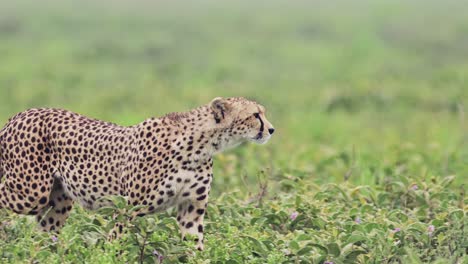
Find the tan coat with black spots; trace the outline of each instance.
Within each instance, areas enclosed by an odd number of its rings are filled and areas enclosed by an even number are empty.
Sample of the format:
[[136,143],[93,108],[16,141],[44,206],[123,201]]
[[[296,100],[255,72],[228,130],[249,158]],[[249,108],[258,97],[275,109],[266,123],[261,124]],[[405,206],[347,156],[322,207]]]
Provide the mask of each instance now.
[[[203,250],[203,221],[212,179],[212,155],[236,146],[245,141],[251,141],[263,144],[268,141],[275,130],[266,118],[264,107],[255,102],[242,98],[215,98],[210,104],[182,113],[173,113],[160,118],[150,118],[135,126],[126,127],[85,117],[68,111],[56,109],[31,109],[12,117],[0,133],[0,207],[9,208],[17,213],[36,215],[41,228],[46,231],[59,230],[67,218],[75,200],[87,208],[94,209],[104,205],[100,198],[111,195],[121,195],[127,197],[131,205],[144,205],[134,216],[139,216],[177,206],[178,210],[178,220],[182,235],[192,234],[197,236],[198,249]],[[116,228],[119,233],[123,228]]]

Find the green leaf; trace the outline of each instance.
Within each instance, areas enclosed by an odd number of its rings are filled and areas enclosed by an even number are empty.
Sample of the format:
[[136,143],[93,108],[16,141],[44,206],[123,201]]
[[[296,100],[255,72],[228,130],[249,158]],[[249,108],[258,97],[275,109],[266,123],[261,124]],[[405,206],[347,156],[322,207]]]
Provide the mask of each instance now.
[[352,251],[348,254],[346,256],[344,260],[344,263],[355,263],[358,256],[362,254],[367,254],[367,252],[362,250],[356,250]]
[[423,263],[416,253],[411,249],[409,248],[405,248],[407,255],[407,257],[408,263],[412,263],[416,264]]
[[380,206],[382,206],[386,200],[389,196],[388,193],[379,193],[377,196],[377,204]]
[[295,241],[294,240],[289,242],[289,247],[295,251],[299,250],[300,248],[299,244]]
[[86,232],[81,236],[84,242],[88,245],[93,245],[97,244],[98,240],[103,238],[101,234],[94,232]]
[[110,216],[117,210],[113,207],[109,206],[104,206],[106,207],[102,207],[97,210],[98,213],[101,214],[109,216]]
[[136,205],[138,206],[134,206],[131,208],[130,209],[128,212],[130,213],[135,212],[141,209],[146,208],[149,206],[140,205]]
[[451,219],[452,218],[455,218],[459,220],[463,219],[465,214],[464,214],[463,210],[460,209],[452,211],[449,215]]
[[340,254],[340,248],[338,244],[334,243],[331,243],[327,245],[328,250],[329,254],[334,255],[332,256],[338,257]]
[[295,188],[297,187],[297,183],[295,181],[287,179],[280,181],[281,186],[284,188]]
[[335,184],[331,184],[332,187],[335,187],[333,188],[339,191],[346,202],[349,202],[350,199],[346,192],[340,187],[339,186]]
[[319,244],[313,243],[308,243],[307,246],[315,247],[319,249],[325,253],[325,255],[328,254],[328,249],[324,246]]
[[266,256],[268,251],[264,244],[260,242],[260,241],[253,237],[245,235],[241,236],[244,237],[251,241],[252,243],[253,248],[257,253],[263,257],[265,257]]
[[370,233],[373,229],[378,229],[381,227],[378,224],[374,223],[367,223],[369,224],[365,224],[365,230],[368,232],[366,233]]
[[298,241],[302,241],[311,240],[311,239],[310,235],[306,234],[299,234],[301,235],[297,236],[295,240]]
[[283,222],[284,222],[278,215],[274,214],[270,214],[265,216],[267,219],[267,223],[274,224],[279,224]]
[[455,179],[455,176],[453,175],[445,177],[444,177],[442,181],[441,182],[442,187],[444,187],[444,188],[449,186]]
[[296,254],[300,256],[305,255],[307,255],[311,253],[312,249],[311,247],[305,247],[301,249],[296,253]]
[[348,237],[350,238],[347,239],[347,243],[351,243],[353,244],[357,242],[363,241],[367,241],[367,237],[363,235],[355,234],[352,235]]
[[275,247],[275,243],[273,241],[267,240],[263,240],[262,242],[269,251],[270,249],[270,251],[274,249]]

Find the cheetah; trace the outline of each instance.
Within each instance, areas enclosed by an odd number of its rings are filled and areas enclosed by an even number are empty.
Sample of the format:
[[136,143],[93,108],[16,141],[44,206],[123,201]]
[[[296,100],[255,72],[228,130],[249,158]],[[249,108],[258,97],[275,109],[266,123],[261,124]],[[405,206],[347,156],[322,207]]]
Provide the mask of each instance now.
[[[96,209],[104,206],[103,197],[118,195],[126,197],[130,205],[140,207],[134,213],[136,217],[164,210],[170,207],[177,207],[177,219],[183,239],[187,234],[196,236],[197,249],[203,250],[203,222],[213,177],[213,155],[248,141],[264,144],[270,139],[275,130],[265,116],[265,108],[254,101],[239,97],[233,98],[217,97],[208,104],[186,112],[168,114],[160,118],[150,118],[136,125],[127,127],[86,117],[66,110],[46,108],[27,110],[12,117],[0,132],[0,208],[7,208],[19,214],[35,215],[40,229],[44,231],[59,231],[64,224],[75,201],[89,209]],[[121,225],[117,228],[122,231]]]

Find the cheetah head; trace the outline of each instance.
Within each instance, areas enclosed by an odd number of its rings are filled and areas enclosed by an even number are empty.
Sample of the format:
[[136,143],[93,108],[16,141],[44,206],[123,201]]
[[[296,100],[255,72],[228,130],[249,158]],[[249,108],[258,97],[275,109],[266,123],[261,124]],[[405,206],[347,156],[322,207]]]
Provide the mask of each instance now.
[[256,102],[241,97],[235,98],[226,98],[226,99],[218,97],[211,101],[210,105],[216,125],[223,128],[223,129],[230,139],[230,145],[236,145],[243,142],[248,141],[254,142],[260,144],[265,144],[271,137],[275,130],[272,124],[266,119],[264,106],[261,105]]

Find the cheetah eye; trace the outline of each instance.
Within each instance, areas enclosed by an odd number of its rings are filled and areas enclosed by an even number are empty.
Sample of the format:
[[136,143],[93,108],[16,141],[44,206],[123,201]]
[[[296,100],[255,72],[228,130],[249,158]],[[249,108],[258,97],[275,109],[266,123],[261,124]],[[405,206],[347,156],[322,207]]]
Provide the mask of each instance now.
[[253,116],[256,118],[259,118],[260,116],[260,114],[259,113],[255,113]]

